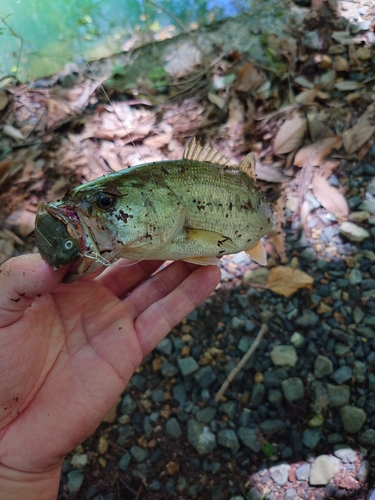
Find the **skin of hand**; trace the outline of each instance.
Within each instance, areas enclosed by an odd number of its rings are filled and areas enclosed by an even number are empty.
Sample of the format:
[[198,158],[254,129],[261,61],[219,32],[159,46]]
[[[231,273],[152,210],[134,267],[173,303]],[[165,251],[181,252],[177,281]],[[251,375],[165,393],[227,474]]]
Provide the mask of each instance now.
[[120,261],[96,277],[88,277],[68,285],[60,284],[69,267],[55,271],[42,260],[38,253],[14,258],[0,266],[0,484],[1,500],[51,500],[56,498],[59,484],[61,464],[65,455],[92,434],[119,397],[142,360],[164,337],[177,324],[212,292],[220,278],[220,270],[215,266],[201,267],[181,262],[175,262],[155,274],[161,262],[146,261],[129,266],[129,262]]

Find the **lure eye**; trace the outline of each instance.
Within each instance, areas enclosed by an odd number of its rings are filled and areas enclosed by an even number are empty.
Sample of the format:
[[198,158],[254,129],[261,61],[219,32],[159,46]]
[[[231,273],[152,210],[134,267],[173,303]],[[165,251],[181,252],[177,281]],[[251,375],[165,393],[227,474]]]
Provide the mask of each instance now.
[[108,210],[115,205],[115,196],[111,194],[102,192],[97,196],[96,200],[96,204],[99,209],[104,210]]

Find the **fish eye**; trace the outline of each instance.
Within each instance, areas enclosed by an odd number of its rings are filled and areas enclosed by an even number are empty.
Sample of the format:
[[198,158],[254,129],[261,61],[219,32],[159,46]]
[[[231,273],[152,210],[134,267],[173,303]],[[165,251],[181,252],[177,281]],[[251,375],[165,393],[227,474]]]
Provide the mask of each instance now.
[[71,250],[73,246],[73,244],[72,240],[67,240],[64,245],[66,250]]
[[107,193],[101,192],[96,198],[95,202],[99,209],[106,210],[110,209],[114,204],[115,202],[115,196],[109,193]]

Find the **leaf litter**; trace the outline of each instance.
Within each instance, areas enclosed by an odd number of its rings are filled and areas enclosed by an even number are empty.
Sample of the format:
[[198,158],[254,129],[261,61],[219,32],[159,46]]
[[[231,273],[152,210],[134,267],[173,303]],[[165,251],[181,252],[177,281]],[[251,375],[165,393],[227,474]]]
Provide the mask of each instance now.
[[[269,239],[275,248],[269,263],[271,268],[267,288],[286,296],[311,286],[311,280],[300,271],[285,265],[288,258],[285,249],[285,230],[291,224],[304,230],[313,243],[325,224],[339,224],[351,217],[346,197],[352,189],[345,185],[340,187],[330,184],[330,176],[334,174],[345,181],[341,171],[342,162],[350,161],[353,166],[365,156],[374,142],[375,130],[375,83],[371,69],[370,31],[353,34],[340,26],[333,13],[329,19],[323,2],[314,1],[301,27],[302,32],[315,31],[324,43],[305,44],[299,35],[262,35],[263,56],[256,60],[247,52],[240,52],[235,48],[208,56],[196,43],[201,53],[190,68],[165,72],[163,68],[173,67],[162,60],[154,71],[146,70],[140,75],[136,57],[126,66],[107,60],[93,65],[95,76],[84,67],[74,71],[74,79],[67,68],[62,78],[52,76],[47,86],[44,81],[4,88],[0,93],[0,161],[1,216],[0,233],[0,263],[14,254],[36,250],[32,234],[36,208],[41,199],[55,200],[77,185],[109,172],[148,161],[180,158],[186,141],[195,136],[210,143],[235,163],[251,150],[255,155],[258,186],[275,206],[278,216],[277,235]],[[334,218],[319,218],[320,227],[311,230],[308,226],[315,210],[323,210]],[[177,59],[184,59],[182,44],[169,41]],[[320,208],[310,208],[311,195],[320,203]],[[315,241],[315,248],[324,252],[324,246]],[[348,76],[356,72],[361,76],[355,78]]]

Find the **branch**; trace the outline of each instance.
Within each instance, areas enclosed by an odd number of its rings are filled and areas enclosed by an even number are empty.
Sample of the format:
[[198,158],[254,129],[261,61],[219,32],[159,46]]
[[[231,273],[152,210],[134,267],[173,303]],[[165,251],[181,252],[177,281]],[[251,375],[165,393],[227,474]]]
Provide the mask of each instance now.
[[268,332],[268,327],[266,324],[262,324],[259,332],[252,345],[235,368],[231,371],[227,378],[222,385],[215,397],[215,401],[217,402],[219,401],[230,384],[252,355],[257,348],[264,335],[264,334]]

